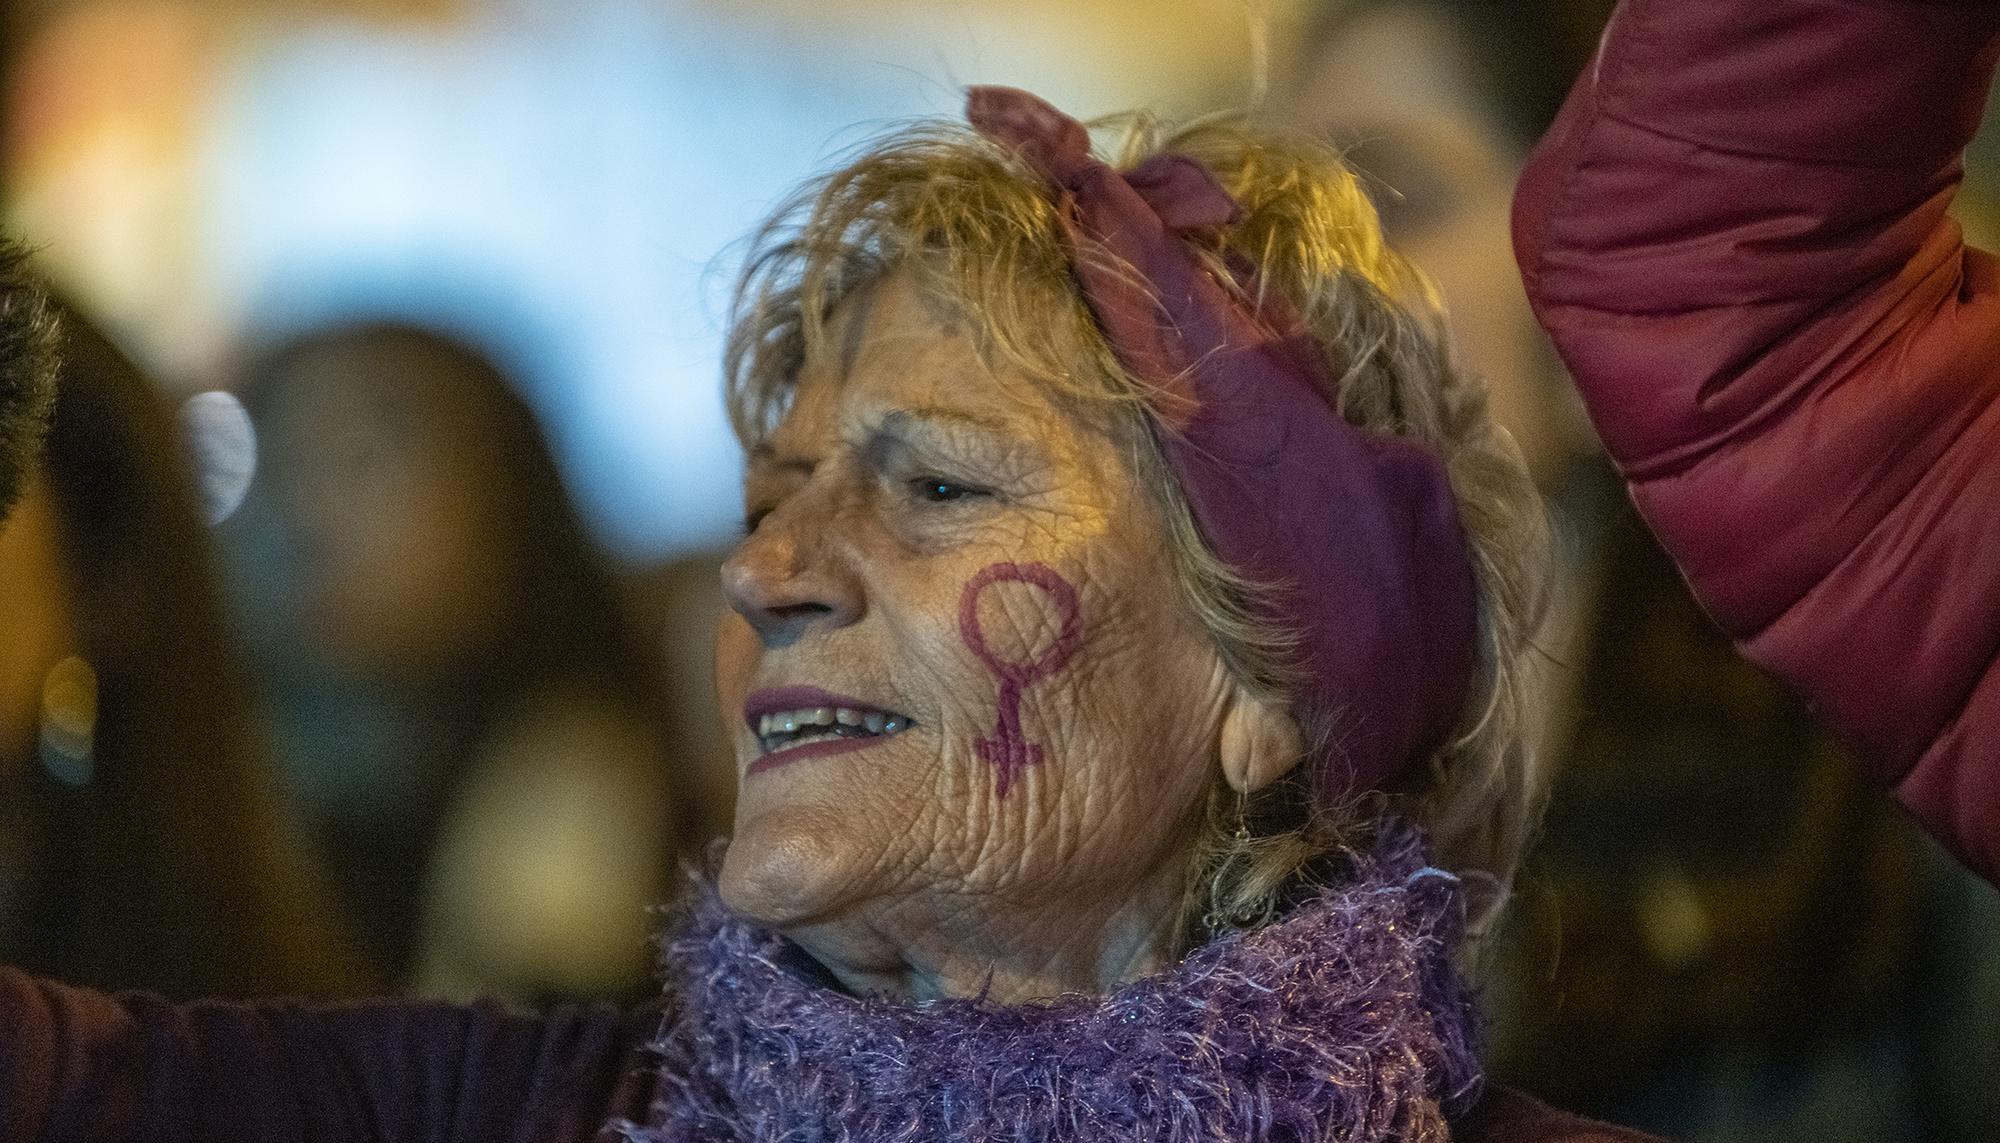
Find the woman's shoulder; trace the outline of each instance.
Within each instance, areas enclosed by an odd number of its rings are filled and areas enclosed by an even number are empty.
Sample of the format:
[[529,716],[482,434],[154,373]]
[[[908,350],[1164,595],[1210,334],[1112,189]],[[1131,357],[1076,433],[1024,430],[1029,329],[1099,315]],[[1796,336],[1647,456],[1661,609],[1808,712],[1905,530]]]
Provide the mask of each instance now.
[[1560,1111],[1522,1092],[1497,1085],[1489,1088],[1472,1110],[1452,1123],[1455,1143],[1659,1143],[1656,1137]]

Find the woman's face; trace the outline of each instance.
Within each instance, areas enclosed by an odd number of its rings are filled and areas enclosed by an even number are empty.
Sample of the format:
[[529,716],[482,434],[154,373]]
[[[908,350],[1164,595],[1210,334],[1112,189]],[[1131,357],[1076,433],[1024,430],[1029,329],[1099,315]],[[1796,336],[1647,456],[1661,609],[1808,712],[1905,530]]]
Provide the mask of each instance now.
[[735,742],[741,789],[720,887],[735,911],[785,927],[811,949],[868,932],[894,943],[927,926],[952,929],[958,940],[1099,939],[1106,926],[1160,925],[1178,899],[1181,853],[1216,772],[1218,730],[1236,688],[1211,641],[1180,603],[1161,512],[1133,475],[1130,440],[1065,407],[1024,375],[982,360],[969,327],[904,271],[843,306],[832,327],[839,358],[802,372],[789,415],[750,459],[745,496],[752,528],[722,570],[729,613],[718,639],[718,693]]

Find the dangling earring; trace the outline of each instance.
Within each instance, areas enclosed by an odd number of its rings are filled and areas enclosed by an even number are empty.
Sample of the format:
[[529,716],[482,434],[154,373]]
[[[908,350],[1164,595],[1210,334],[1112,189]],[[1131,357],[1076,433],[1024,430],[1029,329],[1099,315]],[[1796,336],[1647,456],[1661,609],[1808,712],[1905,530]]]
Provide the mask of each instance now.
[[71,787],[85,787],[93,778],[95,735],[99,710],[98,677],[88,661],[74,654],[58,662],[45,676],[42,696],[39,753],[42,767],[51,777]]

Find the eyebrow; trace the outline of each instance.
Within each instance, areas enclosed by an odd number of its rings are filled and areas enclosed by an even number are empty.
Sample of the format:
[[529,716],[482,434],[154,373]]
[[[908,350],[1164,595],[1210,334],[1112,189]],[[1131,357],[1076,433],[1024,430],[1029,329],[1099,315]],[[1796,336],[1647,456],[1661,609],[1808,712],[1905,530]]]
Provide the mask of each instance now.
[[868,434],[864,447],[866,454],[878,460],[885,454],[896,449],[921,451],[940,448],[951,451],[953,442],[946,434],[963,433],[975,438],[975,446],[1000,446],[1009,451],[1026,448],[1040,456],[1040,446],[1031,439],[1023,437],[1004,421],[986,415],[938,407],[904,407],[884,411]]
[[[891,408],[881,414],[866,436],[865,451],[873,455],[886,446],[914,446],[933,436],[938,428],[961,428],[986,436],[1004,435],[1007,428],[999,420],[985,416],[938,407]],[[818,460],[797,454],[788,454],[766,439],[753,446],[749,454],[750,459],[777,469],[810,473],[817,465]]]
[[[982,414],[935,406],[894,407],[880,414],[875,424],[868,430],[862,447],[865,454],[877,458],[892,449],[921,449],[937,439],[938,431],[955,429],[969,432],[989,442],[1003,443],[1012,448],[1026,448],[1041,456],[1041,447],[1035,440],[1019,436],[1004,420]],[[810,475],[817,466],[819,459],[784,451],[767,440],[754,445],[748,455],[753,464],[779,471]]]

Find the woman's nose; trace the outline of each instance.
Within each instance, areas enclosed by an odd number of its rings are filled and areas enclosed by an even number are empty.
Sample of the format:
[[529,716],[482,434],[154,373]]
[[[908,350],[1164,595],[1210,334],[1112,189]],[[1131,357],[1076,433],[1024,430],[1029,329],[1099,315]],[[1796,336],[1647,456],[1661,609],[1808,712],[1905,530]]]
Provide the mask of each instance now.
[[836,551],[825,535],[828,525],[782,509],[766,518],[724,562],[721,577],[725,602],[752,625],[766,647],[784,647],[816,629],[829,630],[855,622],[862,614],[862,594],[844,553]]

